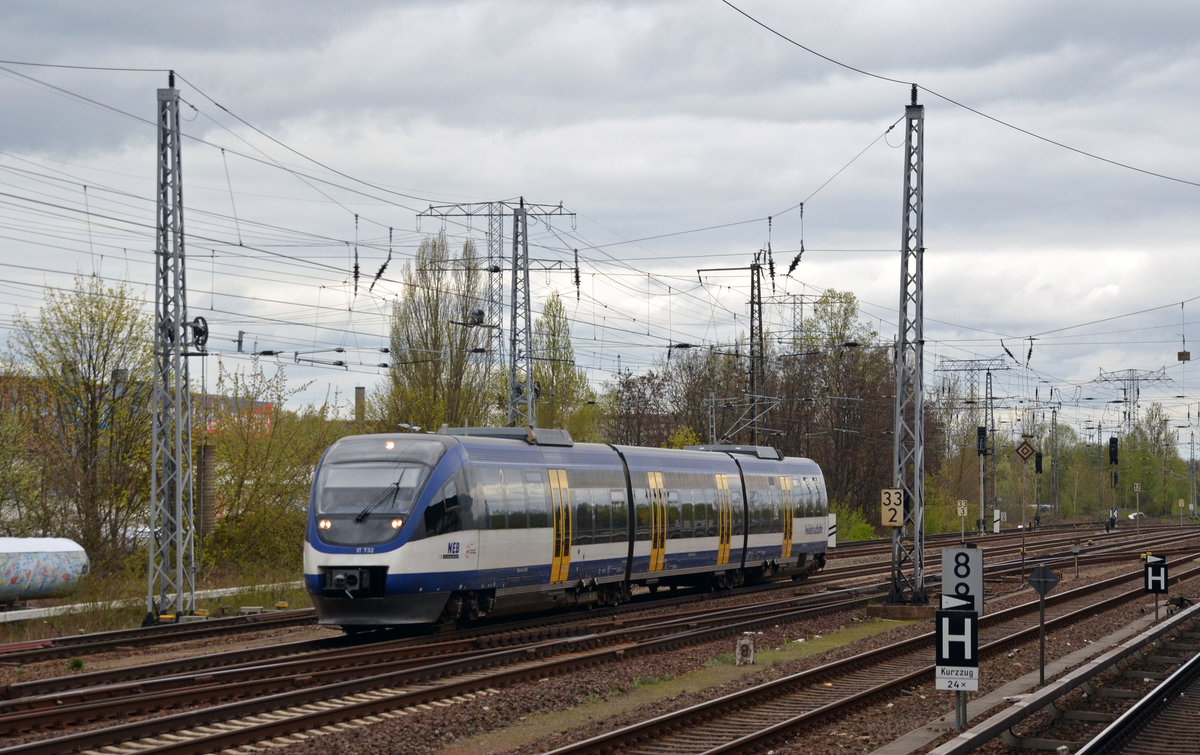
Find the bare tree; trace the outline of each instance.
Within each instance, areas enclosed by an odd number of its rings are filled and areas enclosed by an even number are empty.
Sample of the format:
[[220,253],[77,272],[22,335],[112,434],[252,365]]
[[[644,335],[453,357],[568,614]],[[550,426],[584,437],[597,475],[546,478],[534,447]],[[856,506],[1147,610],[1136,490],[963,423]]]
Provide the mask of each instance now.
[[40,535],[70,536],[78,540],[101,570],[134,546],[139,526],[145,522],[149,498],[150,415],[149,402],[152,383],[151,320],[125,284],[106,287],[99,278],[77,278],[73,291],[47,290],[46,301],[35,320],[17,314],[10,346],[12,359],[24,369],[30,383],[24,399],[40,408],[29,429],[29,444],[42,464],[37,500],[32,502]]

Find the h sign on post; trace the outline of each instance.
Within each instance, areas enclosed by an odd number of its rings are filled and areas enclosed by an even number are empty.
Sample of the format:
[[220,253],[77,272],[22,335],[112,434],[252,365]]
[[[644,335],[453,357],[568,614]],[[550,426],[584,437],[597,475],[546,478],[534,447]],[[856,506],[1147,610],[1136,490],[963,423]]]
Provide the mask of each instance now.
[[1144,582],[1146,593],[1163,594],[1168,593],[1167,585],[1168,581],[1168,569],[1164,558],[1157,556],[1148,555],[1146,559]]
[[978,691],[978,617],[974,612],[951,610],[935,612],[936,630],[936,690]]

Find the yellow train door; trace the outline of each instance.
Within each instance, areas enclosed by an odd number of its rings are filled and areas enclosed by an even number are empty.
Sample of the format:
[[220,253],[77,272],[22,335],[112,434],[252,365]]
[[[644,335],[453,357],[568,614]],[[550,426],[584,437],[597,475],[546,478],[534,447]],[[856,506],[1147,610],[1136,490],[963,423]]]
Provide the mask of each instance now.
[[572,514],[569,489],[566,471],[551,469],[549,473],[553,522],[553,545],[551,582],[560,582],[568,579],[570,559],[570,549],[572,537]]
[[728,474],[715,474],[717,490],[718,527],[719,541],[717,559],[717,565],[729,563],[730,558],[732,531],[732,505]]
[[783,537],[781,553],[781,558],[790,558],[792,549],[795,509],[795,501],[791,478],[786,476],[780,476],[781,485],[783,524]]
[[650,571],[662,570],[665,562],[665,552],[667,521],[666,502],[666,494],[663,483],[663,476],[661,472],[648,472],[651,534],[651,552],[649,566]]

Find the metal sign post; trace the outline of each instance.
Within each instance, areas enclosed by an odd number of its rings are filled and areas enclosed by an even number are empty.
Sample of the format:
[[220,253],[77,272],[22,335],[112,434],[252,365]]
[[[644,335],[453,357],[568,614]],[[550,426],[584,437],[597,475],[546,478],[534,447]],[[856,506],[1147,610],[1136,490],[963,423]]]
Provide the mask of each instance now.
[[[967,723],[967,691],[978,691],[978,620],[984,609],[983,566],[983,551],[972,544],[959,548],[942,550],[942,583],[941,610],[936,613],[938,654],[936,688],[956,691],[956,728],[961,731]],[[960,508],[965,510],[965,502],[960,502]],[[964,640],[969,636],[969,644]]]
[[955,609],[951,610],[940,610],[935,613],[936,631],[936,689],[956,691],[956,729],[960,731],[966,726],[967,691],[978,691],[979,678],[978,669],[978,616],[974,611]]
[[1043,565],[1038,567],[1032,572],[1028,581],[1031,586],[1039,596],[1039,636],[1040,652],[1039,675],[1039,685],[1045,685],[1045,595],[1058,584],[1059,579],[1053,572]]
[[1144,591],[1155,595],[1155,621],[1159,621],[1159,602],[1158,595],[1168,593],[1167,585],[1169,580],[1167,563],[1164,558],[1147,553],[1146,557],[1144,577]]

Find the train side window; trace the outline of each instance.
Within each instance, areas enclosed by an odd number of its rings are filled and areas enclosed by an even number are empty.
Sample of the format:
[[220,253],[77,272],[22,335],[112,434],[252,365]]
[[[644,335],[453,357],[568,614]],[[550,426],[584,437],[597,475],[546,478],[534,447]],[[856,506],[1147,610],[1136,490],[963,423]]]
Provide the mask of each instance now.
[[747,525],[751,533],[761,531],[760,523],[761,521],[761,502],[754,478],[747,476],[746,494],[747,504]]
[[681,503],[679,491],[675,490],[666,490],[667,538],[679,538],[681,535],[681,525],[680,521]]
[[686,538],[690,538],[694,536],[694,517],[693,490],[688,489],[680,491],[681,502],[680,523],[682,537]]
[[590,493],[587,488],[572,491],[576,504],[574,518],[572,525],[572,542],[578,544],[589,544],[594,542],[594,519]]
[[730,475],[730,495],[732,503],[732,535],[737,536],[745,534],[746,530],[746,515],[743,504],[745,492],[735,477]]
[[[716,505],[717,497],[717,492],[713,487],[708,487],[703,490],[704,503],[698,501],[696,514],[698,534],[708,536],[717,536],[718,530]],[[700,529],[703,522],[703,530]]]
[[488,467],[478,467],[475,471],[479,495],[474,504],[477,510],[476,517],[480,528],[505,529],[506,523],[504,496],[500,469]]
[[426,509],[424,516],[425,529],[428,536],[443,534],[461,530],[460,501],[456,482],[452,479],[445,483],[433,502]]
[[635,519],[634,523],[635,535],[638,539],[648,539],[650,531],[650,519],[649,488],[634,489],[634,515]]
[[525,489],[520,470],[507,468],[503,471],[503,484],[505,495],[505,508],[507,516],[507,527],[511,529],[523,529],[528,527],[527,498]]
[[547,486],[544,480],[544,473],[539,470],[527,470],[523,472],[528,505],[529,527],[551,527],[550,508]]
[[628,537],[628,505],[624,490],[610,490],[613,536],[614,541],[625,541]]
[[606,502],[603,489],[586,489],[594,502],[595,528],[595,543],[605,543],[613,541],[611,502]]

